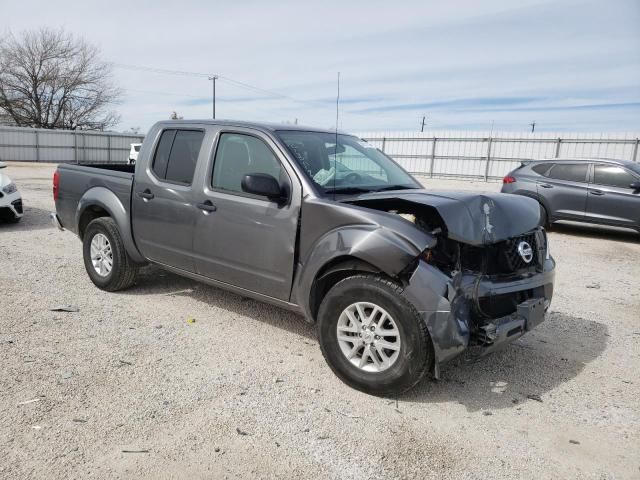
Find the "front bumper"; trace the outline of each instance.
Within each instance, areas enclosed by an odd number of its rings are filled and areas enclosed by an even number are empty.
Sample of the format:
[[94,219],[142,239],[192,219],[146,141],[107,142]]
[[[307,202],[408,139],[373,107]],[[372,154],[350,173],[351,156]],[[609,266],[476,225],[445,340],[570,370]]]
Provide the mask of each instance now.
[[4,216],[6,215],[15,218],[19,218],[23,216],[23,206],[22,199],[20,193],[16,191],[10,194],[5,194],[0,191],[0,215]]
[[490,277],[472,273],[463,273],[451,278],[432,265],[421,260],[409,281],[403,293],[414,305],[425,322],[433,343],[435,358],[435,373],[438,374],[438,365],[455,357],[471,346],[477,346],[481,354],[489,353],[519,338],[544,320],[544,313],[548,308],[552,299],[555,274],[555,261],[551,258],[544,261],[541,271],[531,272],[521,275]]

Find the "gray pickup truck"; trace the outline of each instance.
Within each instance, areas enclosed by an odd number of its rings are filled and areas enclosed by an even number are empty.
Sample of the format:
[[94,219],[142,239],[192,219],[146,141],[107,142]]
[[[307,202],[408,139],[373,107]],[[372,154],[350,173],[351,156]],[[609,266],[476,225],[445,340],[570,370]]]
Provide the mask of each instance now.
[[317,129],[224,121],[165,121],[153,126],[143,142],[136,165],[60,165],[54,175],[53,192],[57,211],[51,217],[59,228],[73,231],[82,239],[85,268],[94,285],[110,292],[133,286],[138,269],[149,262],[184,276],[299,312],[317,327],[320,346],[330,368],[348,385],[373,394],[388,395],[408,390],[428,373],[439,376],[439,366],[470,347],[478,353],[487,353],[521,336],[541,322],[552,299],[555,267],[536,201],[516,195],[429,192],[385,154],[355,136]]

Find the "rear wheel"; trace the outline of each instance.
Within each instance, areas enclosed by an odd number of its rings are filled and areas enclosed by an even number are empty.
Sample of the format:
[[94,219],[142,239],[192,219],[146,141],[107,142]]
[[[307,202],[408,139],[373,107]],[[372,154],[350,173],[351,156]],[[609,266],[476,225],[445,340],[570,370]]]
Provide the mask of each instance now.
[[430,369],[433,361],[433,349],[427,329],[415,308],[402,294],[402,288],[390,280],[371,275],[355,275],[339,282],[329,290],[322,302],[318,314],[318,329],[321,348],[326,361],[337,376],[348,385],[364,392],[382,396],[399,394],[409,389],[419,382]]
[[89,223],[83,237],[83,254],[86,271],[94,284],[101,289],[108,291],[115,291],[128,288],[134,283],[138,268],[128,255],[125,249],[120,233],[114,220],[109,217],[101,217]]

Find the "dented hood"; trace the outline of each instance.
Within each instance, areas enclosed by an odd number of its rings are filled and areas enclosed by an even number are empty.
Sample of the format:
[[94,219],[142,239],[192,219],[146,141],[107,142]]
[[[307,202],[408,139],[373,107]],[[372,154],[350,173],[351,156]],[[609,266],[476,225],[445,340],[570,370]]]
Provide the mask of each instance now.
[[473,245],[492,244],[530,231],[539,225],[540,217],[540,209],[537,201],[523,196],[499,193],[445,192],[432,192],[423,189],[374,193],[359,196],[354,203],[365,208],[368,200],[374,201],[386,199],[395,199],[421,206],[432,207],[437,211],[447,228],[448,237],[454,240]]

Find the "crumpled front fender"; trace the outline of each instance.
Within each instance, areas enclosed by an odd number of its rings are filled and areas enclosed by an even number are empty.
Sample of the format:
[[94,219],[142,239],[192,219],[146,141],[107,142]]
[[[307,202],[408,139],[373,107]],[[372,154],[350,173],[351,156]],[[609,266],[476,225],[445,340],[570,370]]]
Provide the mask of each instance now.
[[292,301],[300,305],[307,318],[313,322],[313,316],[310,304],[309,294],[312,290],[313,283],[322,269],[336,259],[349,257],[361,260],[375,267],[391,277],[396,277],[420,254],[421,250],[392,231],[378,226],[368,225],[356,225],[358,226],[343,227],[332,231],[320,238],[311,250],[309,257],[305,260],[304,267],[300,269],[294,285]]

